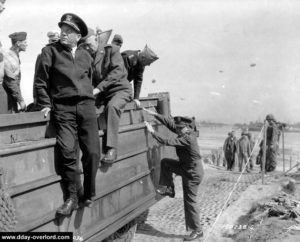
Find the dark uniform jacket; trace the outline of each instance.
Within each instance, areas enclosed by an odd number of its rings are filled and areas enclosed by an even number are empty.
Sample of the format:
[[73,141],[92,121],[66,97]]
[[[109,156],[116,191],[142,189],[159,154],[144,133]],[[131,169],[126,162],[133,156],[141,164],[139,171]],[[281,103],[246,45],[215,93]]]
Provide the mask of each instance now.
[[131,95],[131,86],[127,79],[127,72],[125,66],[124,68],[124,63],[118,47],[114,45],[106,45],[103,50],[98,50],[93,64],[93,85],[99,89],[101,93],[100,95],[108,98],[115,93],[121,91],[128,91]]
[[224,143],[223,148],[224,153],[228,153],[233,154],[236,152],[237,148],[236,142],[237,142],[235,137],[230,137],[232,136],[228,137],[227,137]]
[[134,89],[134,99],[139,99],[142,83],[143,79],[143,75],[145,68],[141,63],[138,58],[138,53],[140,52],[139,50],[135,51],[131,50],[128,50],[121,53],[124,61],[124,63],[128,73],[128,78],[129,82],[133,81]]
[[[182,162],[184,166],[189,167],[189,166],[194,164],[195,162],[196,161],[201,159],[201,157],[196,135],[195,136],[193,132],[190,134],[186,134],[180,135],[175,138],[167,138],[169,139],[164,138],[157,133],[156,132],[152,135],[158,142],[164,144],[168,146],[174,146],[176,149],[176,153],[180,161],[181,162]],[[171,118],[166,117],[162,115],[157,114],[156,117],[157,119],[173,132],[176,133],[176,126],[174,120]]]
[[93,92],[93,88],[91,79],[92,71],[92,58],[88,52],[82,48],[77,48],[74,59],[70,49],[58,42],[57,42],[43,48],[42,50],[40,62],[37,67],[35,78],[35,87],[37,99],[37,104],[41,107],[51,107],[53,102],[63,102],[67,99],[81,100],[88,99],[94,99]]

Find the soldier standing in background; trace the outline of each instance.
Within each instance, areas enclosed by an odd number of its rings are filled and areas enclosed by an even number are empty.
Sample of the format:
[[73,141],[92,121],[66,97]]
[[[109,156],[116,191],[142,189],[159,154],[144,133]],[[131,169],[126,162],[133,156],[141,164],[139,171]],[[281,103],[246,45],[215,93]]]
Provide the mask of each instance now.
[[253,140],[252,135],[250,132],[247,133],[250,144],[250,149],[251,153],[249,161],[250,166],[250,170],[253,170],[253,159],[254,155],[253,154],[253,150],[255,145],[255,141]]
[[234,168],[235,159],[235,155],[237,150],[237,146],[236,142],[237,142],[234,131],[228,133],[228,136],[225,141],[223,146],[223,150],[225,158],[227,165],[227,170],[228,170],[232,171]]
[[[266,137],[266,156],[265,171],[268,172],[274,171],[276,169],[277,161],[277,156],[279,148],[279,141],[281,133],[279,126],[276,121],[273,114],[269,114],[266,116],[266,120],[268,124],[267,126]],[[260,144],[260,149],[259,153],[257,157],[257,164],[260,164],[262,169],[263,144],[263,139]]]
[[191,231],[191,234],[185,237],[183,241],[191,241],[203,236],[203,232],[199,217],[199,211],[197,205],[197,194],[199,186],[204,176],[203,164],[202,163],[199,148],[195,134],[192,129],[193,129],[192,119],[185,117],[174,117],[174,119],[161,115],[149,110],[143,109],[151,115],[152,115],[168,128],[168,129],[177,134],[177,137],[167,139],[163,137],[158,133],[154,131],[153,127],[147,121],[145,124],[148,130],[157,141],[162,144],[175,147],[178,159],[164,158],[161,162],[161,169],[159,185],[166,187],[163,189],[157,189],[157,193],[164,196],[175,197],[175,189],[172,174],[174,173],[182,177],[183,191],[184,207],[186,227],[187,231]]
[[237,142],[237,152],[239,164],[239,170],[241,173],[243,169],[243,165],[245,162],[246,168],[246,172],[250,172],[248,159],[249,159],[251,152],[250,147],[250,143],[246,131],[242,131],[241,136],[241,137]]
[[134,100],[138,107],[140,106],[139,98],[141,90],[143,79],[143,75],[145,68],[145,66],[151,66],[149,65],[159,58],[158,57],[147,45],[146,45],[143,51],[137,50],[136,51],[132,50],[128,50],[121,53],[124,61],[124,63],[128,73],[128,77],[127,77],[129,82],[133,81],[134,91],[134,97],[133,95]]
[[4,53],[4,70],[3,87],[7,93],[8,99],[8,113],[16,113],[20,111],[26,111],[26,105],[22,96],[20,87],[21,75],[21,69],[20,65],[21,63],[19,57],[19,53],[22,51],[26,51],[27,46],[27,42],[26,40],[27,36],[27,32],[16,32],[9,35],[10,39],[11,37],[12,46],[9,51]]

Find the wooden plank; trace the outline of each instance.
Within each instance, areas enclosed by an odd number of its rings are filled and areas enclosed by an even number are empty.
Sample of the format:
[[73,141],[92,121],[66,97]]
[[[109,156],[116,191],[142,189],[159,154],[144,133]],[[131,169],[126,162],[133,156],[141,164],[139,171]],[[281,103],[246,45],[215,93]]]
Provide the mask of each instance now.
[[27,112],[29,113],[24,112],[26,113],[7,114],[1,114],[0,117],[0,131],[2,127],[13,126],[28,124],[37,123],[43,123],[45,124],[48,120],[49,122],[49,116],[46,118],[44,118],[44,115],[40,112]]
[[8,155],[4,155],[0,157],[0,165],[4,170],[4,177],[3,175],[4,182],[7,186],[11,187],[30,182],[46,177],[51,176],[56,174],[54,163],[54,146],[50,147],[46,147],[43,149],[34,149],[29,151],[25,151],[17,153],[13,153]]
[[4,145],[0,146],[0,157],[16,153],[19,153],[28,151],[43,148],[47,148],[51,146],[54,146],[56,142],[56,139],[54,138],[50,138],[48,139],[43,139],[36,141],[32,141],[13,143],[14,144]]

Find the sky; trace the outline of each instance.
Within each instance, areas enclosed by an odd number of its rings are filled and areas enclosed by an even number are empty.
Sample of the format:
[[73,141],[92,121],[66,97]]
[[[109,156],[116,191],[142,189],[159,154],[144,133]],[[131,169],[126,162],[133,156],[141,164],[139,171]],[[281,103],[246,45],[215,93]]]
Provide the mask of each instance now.
[[69,12],[74,13],[83,18],[88,26],[94,28],[98,26],[103,30],[113,29],[113,34],[121,34],[124,40],[121,50],[142,50],[146,44],[159,56],[158,60],[145,70],[141,96],[156,92],[170,92],[171,109],[172,115],[194,116],[199,120],[228,123],[240,123],[261,120],[269,113],[273,113],[277,120],[290,123],[300,121],[300,1],[294,0],[150,0],[55,0],[48,1],[33,0],[6,0],[5,9],[0,18],[0,39],[5,49],[10,48],[9,34],[16,31],[27,31],[28,50],[20,54],[22,74],[21,89],[26,102],[32,102],[32,84],[36,57],[47,42],[46,33],[51,30],[59,29],[57,24],[64,13]]

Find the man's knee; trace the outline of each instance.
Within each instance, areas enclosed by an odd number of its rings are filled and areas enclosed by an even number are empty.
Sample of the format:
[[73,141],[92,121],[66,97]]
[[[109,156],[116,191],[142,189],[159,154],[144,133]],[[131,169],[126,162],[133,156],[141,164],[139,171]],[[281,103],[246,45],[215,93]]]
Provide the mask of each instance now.
[[170,160],[165,158],[161,160],[161,166],[162,166],[166,167],[169,161]]

